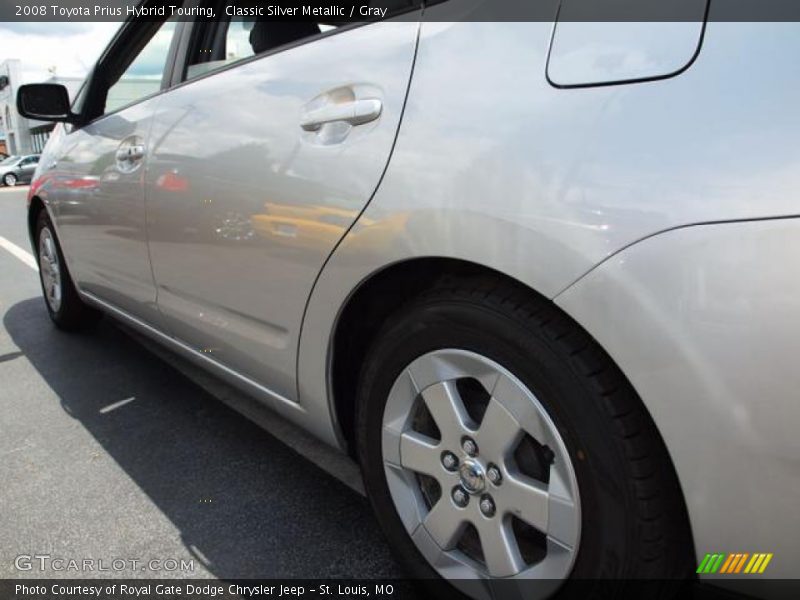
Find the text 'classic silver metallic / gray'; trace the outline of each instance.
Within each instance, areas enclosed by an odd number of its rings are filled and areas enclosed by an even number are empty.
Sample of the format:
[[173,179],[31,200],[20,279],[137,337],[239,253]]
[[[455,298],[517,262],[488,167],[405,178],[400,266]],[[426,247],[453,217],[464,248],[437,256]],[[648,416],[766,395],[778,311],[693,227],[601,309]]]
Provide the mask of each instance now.
[[794,258],[800,254],[800,82],[796,76],[799,24],[703,21],[679,22],[441,22],[436,11],[477,0],[452,0],[428,9],[409,2],[401,15],[371,23],[291,22],[223,17],[216,21],[129,22],[123,25],[73,102],[52,83],[21,87],[18,108],[29,117],[60,121],[39,162],[29,196],[29,223],[49,313],[59,328],[78,330],[106,312],[213,372],[359,462],[376,515],[396,555],[414,578],[445,578],[473,597],[502,597],[515,587],[529,598],[561,593],[576,579],[700,579],[726,586],[732,579],[694,571],[706,552],[769,552],[774,556],[762,577],[792,578],[800,561],[800,402],[800,283]]

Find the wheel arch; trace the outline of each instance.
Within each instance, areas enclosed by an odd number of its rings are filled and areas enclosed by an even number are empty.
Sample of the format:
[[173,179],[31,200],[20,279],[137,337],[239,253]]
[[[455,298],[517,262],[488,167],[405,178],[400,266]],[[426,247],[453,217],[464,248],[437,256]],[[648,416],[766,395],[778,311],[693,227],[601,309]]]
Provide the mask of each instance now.
[[521,285],[510,277],[492,269],[466,260],[441,257],[415,257],[388,265],[374,272],[358,284],[339,311],[331,337],[329,364],[329,382],[331,389],[332,410],[350,455],[355,457],[355,391],[364,357],[387,319],[411,300],[446,277],[480,275],[503,278]]
[[[355,434],[354,429],[355,407],[355,393],[363,360],[386,320],[419,295],[449,278],[478,277],[502,281],[526,294],[543,300],[566,319],[582,329],[607,356],[606,351],[584,326],[544,294],[516,278],[490,267],[466,260],[446,257],[414,257],[384,266],[359,282],[340,309],[332,331],[329,352],[329,377],[331,408],[349,453],[354,456]],[[610,360],[633,388],[630,380],[609,355]],[[639,399],[655,425],[659,429],[644,402]]]

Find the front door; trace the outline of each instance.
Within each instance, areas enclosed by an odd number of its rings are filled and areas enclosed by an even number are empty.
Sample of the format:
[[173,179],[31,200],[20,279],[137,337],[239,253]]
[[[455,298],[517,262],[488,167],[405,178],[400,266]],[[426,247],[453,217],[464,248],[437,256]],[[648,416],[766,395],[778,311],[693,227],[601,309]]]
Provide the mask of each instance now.
[[86,125],[60,133],[47,152],[43,171],[48,182],[46,193],[56,219],[56,225],[73,278],[81,289],[149,322],[156,321],[155,288],[149,262],[145,224],[143,179],[152,115],[160,93],[169,50],[176,28],[175,23],[168,22],[161,24],[149,23],[123,29],[98,66],[86,92],[80,100],[82,110],[89,111]]
[[298,337],[306,301],[323,263],[369,201],[386,166],[397,132],[414,59],[418,25],[412,22],[384,22],[339,29],[324,23],[246,22],[235,20],[195,29],[184,75],[188,82],[166,94],[157,109],[151,136],[152,157],[146,180],[149,239],[159,308],[171,333],[206,356],[262,384],[286,399],[296,400],[295,373]]

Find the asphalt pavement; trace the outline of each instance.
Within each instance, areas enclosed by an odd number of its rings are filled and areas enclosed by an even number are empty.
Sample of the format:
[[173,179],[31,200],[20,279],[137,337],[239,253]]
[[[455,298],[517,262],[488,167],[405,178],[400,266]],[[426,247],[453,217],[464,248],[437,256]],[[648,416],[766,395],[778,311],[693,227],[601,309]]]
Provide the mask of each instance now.
[[236,392],[198,372],[167,352],[154,348],[106,317],[90,334],[65,334],[55,329],[48,320],[32,258],[25,225],[25,188],[0,188],[0,533],[0,578],[36,577],[315,578],[402,578],[362,494],[354,467],[276,417],[262,429],[221,402],[220,397],[236,398]]

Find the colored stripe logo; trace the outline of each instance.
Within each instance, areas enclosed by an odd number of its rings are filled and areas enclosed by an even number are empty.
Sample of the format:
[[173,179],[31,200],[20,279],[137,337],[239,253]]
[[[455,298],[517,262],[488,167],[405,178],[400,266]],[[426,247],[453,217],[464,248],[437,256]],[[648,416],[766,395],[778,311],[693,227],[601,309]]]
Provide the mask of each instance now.
[[696,573],[701,574],[738,574],[742,573],[747,574],[762,574],[766,569],[773,556],[773,553],[707,553],[698,566]]

